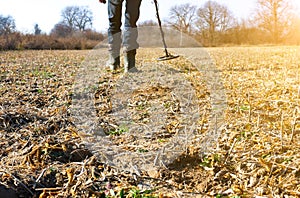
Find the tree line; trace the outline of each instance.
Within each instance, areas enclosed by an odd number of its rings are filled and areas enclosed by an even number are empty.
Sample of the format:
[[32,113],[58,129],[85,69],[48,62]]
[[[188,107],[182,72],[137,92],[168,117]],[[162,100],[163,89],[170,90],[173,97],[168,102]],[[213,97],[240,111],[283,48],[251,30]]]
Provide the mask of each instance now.
[[236,18],[228,7],[215,1],[209,0],[200,7],[188,3],[174,6],[170,10],[169,19],[166,20],[167,24],[178,30],[190,35],[194,37],[204,45],[209,46],[214,46],[230,44],[240,45],[245,44],[255,45],[256,44],[300,44],[300,18],[295,14],[297,11],[289,0],[256,0],[256,8],[248,19],[240,19]]
[[8,50],[31,49],[90,49],[96,46],[100,41],[104,40],[105,34],[93,30],[92,24],[93,18],[93,14],[91,10],[87,7],[83,6],[68,6],[61,11],[61,21],[54,25],[54,26],[49,34],[43,33],[38,24],[35,24],[33,33],[27,34],[21,33],[16,30],[15,20],[10,16],[6,16],[0,15],[0,50]]
[[[256,8],[248,19],[240,19],[234,16],[231,10],[226,6],[212,0],[208,0],[201,6],[193,5],[189,3],[173,6],[169,11],[169,15],[164,24],[173,28],[194,38],[205,46],[236,45],[278,44],[300,44],[300,20],[289,0],[256,0]],[[35,24],[33,33],[29,34],[24,34],[17,31],[13,17],[0,15],[0,50],[31,49],[89,49],[93,47],[105,38],[105,34],[93,31],[93,13],[88,7],[80,6],[70,6],[63,9],[61,13],[61,20],[53,28],[49,34],[43,33],[38,24]],[[151,26],[158,24],[154,21],[145,21],[138,24],[141,26]]]

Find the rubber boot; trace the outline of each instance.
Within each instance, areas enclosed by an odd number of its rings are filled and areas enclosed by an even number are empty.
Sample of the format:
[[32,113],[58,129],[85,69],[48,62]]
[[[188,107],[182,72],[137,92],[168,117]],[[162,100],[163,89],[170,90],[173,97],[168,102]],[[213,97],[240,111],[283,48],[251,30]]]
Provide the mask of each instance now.
[[120,56],[115,55],[111,54],[109,54],[109,56],[108,60],[106,64],[111,70],[115,70],[119,68],[120,66]]
[[132,51],[124,52],[124,71],[125,73],[132,72],[136,72],[138,71],[136,67],[135,66],[136,60],[135,62],[136,50],[130,50]]

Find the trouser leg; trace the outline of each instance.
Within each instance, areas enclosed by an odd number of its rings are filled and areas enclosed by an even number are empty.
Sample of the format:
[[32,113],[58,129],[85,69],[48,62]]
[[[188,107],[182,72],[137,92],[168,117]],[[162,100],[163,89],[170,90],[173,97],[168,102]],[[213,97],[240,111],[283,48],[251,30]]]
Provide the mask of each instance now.
[[125,20],[123,37],[124,57],[124,62],[125,72],[127,72],[135,68],[135,63],[136,49],[140,47],[137,41],[138,36],[137,23],[140,13],[139,9],[141,4],[141,0],[126,0]]
[[114,69],[114,67],[118,67],[120,64],[120,55],[121,41],[122,43],[121,36],[121,27],[122,23],[121,22],[122,10],[122,6],[123,0],[108,0],[108,16],[109,20],[108,39],[108,43],[109,59],[109,63]]
[[139,18],[140,13],[139,9],[141,4],[141,0],[126,0],[125,20],[123,37],[123,45],[125,49],[123,50],[127,51],[136,50],[139,46],[137,41],[138,35],[137,24],[136,24]]

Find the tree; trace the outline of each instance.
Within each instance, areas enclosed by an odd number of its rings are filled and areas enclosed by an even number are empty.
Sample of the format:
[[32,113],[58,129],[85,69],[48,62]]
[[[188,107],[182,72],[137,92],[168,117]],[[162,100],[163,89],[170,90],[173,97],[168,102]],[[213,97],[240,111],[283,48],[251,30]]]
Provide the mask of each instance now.
[[197,14],[198,15],[197,26],[200,32],[204,38],[208,38],[210,46],[211,45],[215,45],[216,33],[223,33],[231,27],[235,19],[234,18],[230,10],[225,6],[218,3],[210,0],[205,3],[203,7],[199,8]]
[[290,32],[291,30],[291,33],[286,40],[287,43],[291,44],[295,44],[300,45],[300,17],[295,17],[292,22],[293,25],[292,26]]
[[34,34],[36,35],[40,35],[41,33],[41,29],[40,29],[38,24],[35,24],[34,29]]
[[88,7],[72,6],[67,6],[62,12],[62,22],[63,24],[68,26],[69,27],[74,31],[79,30],[79,31],[83,31],[89,27],[90,26],[91,28],[92,24],[93,16],[92,11],[87,8]]
[[147,26],[145,27],[150,26],[157,26],[158,24],[158,23],[152,20],[148,20],[144,21],[138,24],[140,25],[137,26],[142,27],[144,27]]
[[6,35],[11,33],[15,31],[16,26],[15,25],[15,20],[10,16],[5,16],[7,17],[0,15],[0,35]]
[[257,0],[257,13],[254,21],[256,21],[258,27],[262,29],[268,33],[271,37],[271,41],[275,43],[279,43],[289,32],[289,28],[291,27],[292,17],[292,9],[290,3],[289,5],[289,0]]
[[250,21],[247,19],[242,19],[240,20],[235,22],[232,27],[226,30],[226,32],[221,35],[220,36],[221,42],[224,44],[253,44],[251,45],[258,44],[262,44],[265,42],[266,38],[263,32],[263,31],[252,25]]
[[56,24],[53,29],[52,29],[50,34],[56,37],[66,37],[71,35],[73,31],[73,30],[70,26],[63,24],[65,23],[59,22],[61,23]]
[[169,20],[166,22],[177,30],[186,33],[191,34],[193,30],[193,25],[196,19],[197,14],[196,16],[197,7],[188,3],[185,3],[187,4],[177,5],[174,6],[170,9]]

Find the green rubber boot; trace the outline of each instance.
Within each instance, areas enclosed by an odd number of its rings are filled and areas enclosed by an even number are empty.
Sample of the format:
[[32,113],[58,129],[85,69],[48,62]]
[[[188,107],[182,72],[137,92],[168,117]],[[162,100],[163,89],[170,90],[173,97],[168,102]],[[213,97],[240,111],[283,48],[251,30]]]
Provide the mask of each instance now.
[[109,54],[109,57],[107,62],[106,65],[108,67],[112,70],[116,70],[116,69],[120,68],[120,56],[112,55],[114,54]]
[[136,50],[130,50],[132,51],[124,52],[124,71],[125,73],[132,72],[136,72],[138,71],[135,65],[136,61],[135,58],[136,54]]

